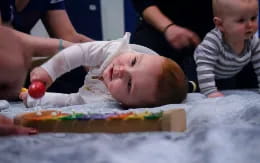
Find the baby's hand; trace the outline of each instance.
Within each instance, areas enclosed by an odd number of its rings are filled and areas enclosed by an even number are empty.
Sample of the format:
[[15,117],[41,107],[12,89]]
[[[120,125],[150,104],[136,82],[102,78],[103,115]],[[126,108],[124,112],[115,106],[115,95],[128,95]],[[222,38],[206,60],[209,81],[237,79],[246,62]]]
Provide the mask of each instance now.
[[208,98],[211,98],[222,97],[225,95],[218,91],[213,93],[212,93],[208,95]]
[[19,97],[23,102],[26,107],[27,107],[27,100],[28,94],[28,90],[25,91],[25,89],[23,87],[19,95]]
[[47,71],[40,67],[35,67],[37,68],[34,68],[30,74],[30,76],[31,82],[36,81],[40,81],[44,83],[47,89],[53,82],[50,76]]

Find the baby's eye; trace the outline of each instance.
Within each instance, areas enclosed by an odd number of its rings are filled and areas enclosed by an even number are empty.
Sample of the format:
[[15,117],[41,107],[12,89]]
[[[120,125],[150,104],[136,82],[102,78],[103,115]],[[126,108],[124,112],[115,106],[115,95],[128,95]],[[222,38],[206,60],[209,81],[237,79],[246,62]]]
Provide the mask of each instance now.
[[246,20],[242,18],[240,19],[238,19],[237,21],[238,23],[242,23]]
[[132,85],[132,81],[133,80],[129,79],[128,84],[128,92],[130,92]]
[[250,19],[253,21],[255,21],[257,18],[257,16],[254,16]]
[[137,61],[136,57],[134,57],[131,62],[131,66],[134,66],[136,63],[136,59]]

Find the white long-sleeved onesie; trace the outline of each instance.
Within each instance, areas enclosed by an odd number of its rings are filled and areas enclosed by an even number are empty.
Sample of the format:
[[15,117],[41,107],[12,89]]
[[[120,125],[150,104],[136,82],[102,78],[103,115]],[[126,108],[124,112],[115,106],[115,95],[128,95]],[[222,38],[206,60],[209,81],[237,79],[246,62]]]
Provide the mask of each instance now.
[[91,78],[94,76],[101,76],[103,71],[111,62],[113,58],[125,52],[130,52],[128,51],[150,54],[156,54],[155,52],[145,47],[133,44],[129,44],[129,40],[130,34],[126,33],[124,37],[117,40],[109,41],[98,41],[90,42],[74,45],[63,50],[53,57],[47,62],[40,67],[44,68],[48,72],[54,82],[59,76],[79,66],[85,66],[89,67],[89,71],[85,78],[84,84],[77,93],[68,94],[58,93],[46,93],[40,100],[36,100],[28,96],[27,101],[27,106],[30,107],[36,106],[38,103],[42,106],[65,106],[81,104],[85,104],[91,102],[96,102],[100,100],[111,100],[113,99],[108,91],[102,81]]

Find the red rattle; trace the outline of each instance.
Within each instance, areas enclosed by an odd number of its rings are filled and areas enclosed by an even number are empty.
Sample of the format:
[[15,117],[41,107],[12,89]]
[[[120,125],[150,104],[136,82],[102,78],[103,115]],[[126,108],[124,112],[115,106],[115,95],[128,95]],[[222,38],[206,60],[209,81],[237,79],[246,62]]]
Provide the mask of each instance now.
[[39,81],[36,81],[32,82],[30,86],[29,85],[29,89],[28,92],[31,97],[36,98],[34,99],[40,98],[45,94],[46,88],[43,82]]

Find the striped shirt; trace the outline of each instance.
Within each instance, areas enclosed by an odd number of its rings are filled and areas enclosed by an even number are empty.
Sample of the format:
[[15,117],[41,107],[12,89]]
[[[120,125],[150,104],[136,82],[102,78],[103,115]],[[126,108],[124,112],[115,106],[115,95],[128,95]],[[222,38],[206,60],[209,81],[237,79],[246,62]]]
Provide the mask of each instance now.
[[260,46],[259,37],[255,36],[245,42],[245,46],[241,54],[238,55],[234,53],[230,46],[223,41],[222,34],[217,28],[212,29],[205,37],[201,44],[197,47],[194,54],[194,58],[197,65],[197,70],[199,86],[202,93],[207,96],[209,94],[218,91],[215,83],[215,79],[224,79],[229,78],[234,76],[241,71],[243,67],[251,61],[253,65],[255,72],[257,76],[258,84],[259,89],[260,87]]

